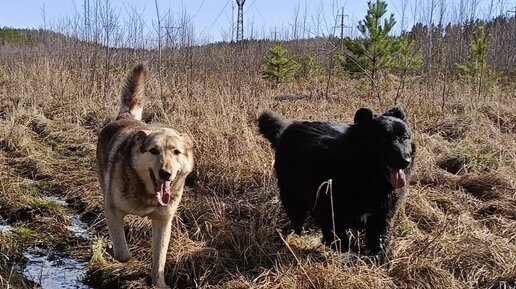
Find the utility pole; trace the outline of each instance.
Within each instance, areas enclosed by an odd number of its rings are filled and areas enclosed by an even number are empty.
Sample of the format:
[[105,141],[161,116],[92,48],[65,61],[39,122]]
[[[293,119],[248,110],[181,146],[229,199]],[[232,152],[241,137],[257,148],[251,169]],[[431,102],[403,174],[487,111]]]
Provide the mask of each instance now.
[[243,7],[246,0],[236,0],[236,2],[238,6],[237,28],[237,34],[236,41],[238,42],[243,40]]
[[90,4],[89,0],[84,0],[84,30],[85,28],[84,35],[85,41],[88,42],[90,37],[89,36],[91,28],[90,8]]
[[271,31],[271,35],[275,42],[277,41],[277,27],[274,27],[274,31]]

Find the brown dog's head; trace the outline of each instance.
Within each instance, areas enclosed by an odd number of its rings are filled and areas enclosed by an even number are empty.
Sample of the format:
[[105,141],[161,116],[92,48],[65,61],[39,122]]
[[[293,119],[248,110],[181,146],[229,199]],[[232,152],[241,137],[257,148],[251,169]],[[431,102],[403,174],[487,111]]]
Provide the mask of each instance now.
[[172,198],[171,193],[175,193],[175,189],[178,185],[183,187],[185,178],[193,169],[193,143],[188,135],[179,133],[174,129],[166,127],[151,127],[150,129],[138,131],[133,137],[132,166],[146,185],[146,190],[154,195],[161,206],[167,206]]

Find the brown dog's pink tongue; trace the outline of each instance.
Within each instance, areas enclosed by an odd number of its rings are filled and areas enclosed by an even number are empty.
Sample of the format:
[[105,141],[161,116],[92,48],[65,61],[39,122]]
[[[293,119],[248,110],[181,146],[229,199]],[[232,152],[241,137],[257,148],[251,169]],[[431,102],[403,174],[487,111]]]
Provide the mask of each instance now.
[[157,188],[156,196],[158,201],[161,206],[166,206],[169,204],[170,200],[170,193],[171,181],[167,181],[163,182],[159,180],[156,180],[156,190]]
[[390,180],[391,184],[394,189],[398,189],[403,188],[406,184],[406,177],[404,171],[400,169],[396,170],[394,169],[390,169]]

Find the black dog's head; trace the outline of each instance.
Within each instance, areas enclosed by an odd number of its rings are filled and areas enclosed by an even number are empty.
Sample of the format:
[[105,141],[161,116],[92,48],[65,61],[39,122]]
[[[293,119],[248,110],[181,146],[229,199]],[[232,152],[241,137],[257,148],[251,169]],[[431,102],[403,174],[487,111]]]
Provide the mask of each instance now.
[[354,119],[354,128],[357,138],[356,144],[360,146],[362,151],[366,154],[369,160],[374,159],[385,171],[391,184],[395,189],[404,187],[406,184],[406,176],[404,170],[411,166],[415,152],[415,145],[412,139],[409,126],[405,119],[405,113],[401,107],[394,107],[387,111],[381,115],[374,114],[372,110],[368,108],[360,108],[356,113]]

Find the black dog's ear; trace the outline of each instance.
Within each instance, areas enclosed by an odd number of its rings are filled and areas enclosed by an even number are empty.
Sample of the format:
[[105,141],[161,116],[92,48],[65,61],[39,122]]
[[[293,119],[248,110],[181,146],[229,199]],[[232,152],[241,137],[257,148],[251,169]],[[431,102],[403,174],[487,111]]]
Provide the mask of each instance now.
[[371,120],[373,119],[374,115],[373,111],[369,108],[361,108],[357,110],[354,117],[354,122],[356,123]]
[[405,120],[405,113],[402,107],[398,106],[395,106],[383,114],[385,116],[390,116],[398,118],[402,120]]

